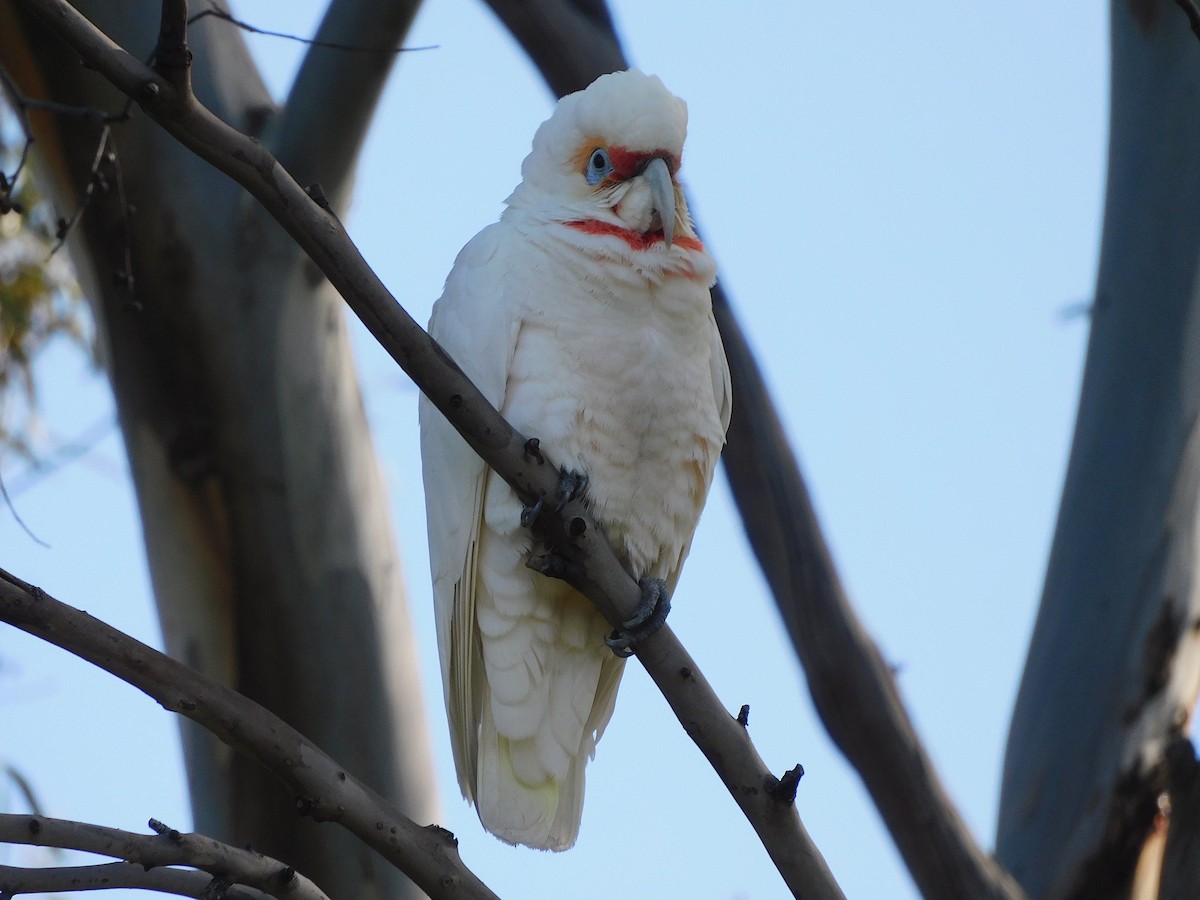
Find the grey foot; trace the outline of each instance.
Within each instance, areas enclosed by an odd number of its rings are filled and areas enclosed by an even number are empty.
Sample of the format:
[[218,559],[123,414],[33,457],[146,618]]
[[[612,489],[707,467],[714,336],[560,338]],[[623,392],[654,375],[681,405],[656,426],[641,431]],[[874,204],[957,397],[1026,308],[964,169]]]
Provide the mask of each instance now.
[[[566,470],[560,468],[560,477],[557,496],[555,500],[554,510],[557,514],[571,501],[582,497],[586,493],[589,483],[587,474]],[[541,497],[534,504],[523,508],[520,519],[521,525],[527,529],[533,529],[546,506],[546,497]]]
[[604,640],[616,656],[626,658],[633,655],[638,644],[655,633],[665,622],[670,609],[670,601],[665,582],[656,578],[644,578],[638,581],[643,593],[634,616]]
[[559,492],[555,511],[560,512],[571,501],[583,497],[589,487],[589,478],[585,473],[572,471],[562,468],[560,472]]

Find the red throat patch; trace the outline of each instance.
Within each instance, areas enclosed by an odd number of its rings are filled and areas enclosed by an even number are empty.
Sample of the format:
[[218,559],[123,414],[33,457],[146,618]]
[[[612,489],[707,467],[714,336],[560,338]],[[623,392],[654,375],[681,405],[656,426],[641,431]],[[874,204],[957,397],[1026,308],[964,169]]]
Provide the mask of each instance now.
[[[661,229],[645,234],[610,223],[592,219],[571,221],[563,223],[568,227],[587,234],[616,236],[620,238],[634,250],[643,251],[665,241],[665,236]],[[702,242],[695,238],[686,236],[678,236],[673,239],[673,244],[701,253],[704,249]]]

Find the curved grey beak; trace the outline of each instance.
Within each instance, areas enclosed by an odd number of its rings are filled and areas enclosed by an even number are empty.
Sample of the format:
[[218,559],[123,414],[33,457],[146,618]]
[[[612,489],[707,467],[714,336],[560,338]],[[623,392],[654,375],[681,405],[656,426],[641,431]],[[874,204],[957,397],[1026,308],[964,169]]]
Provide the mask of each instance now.
[[672,245],[676,214],[675,189],[669,169],[665,160],[656,156],[648,162],[642,173],[651,187],[655,206],[661,220],[664,237],[667,248]]

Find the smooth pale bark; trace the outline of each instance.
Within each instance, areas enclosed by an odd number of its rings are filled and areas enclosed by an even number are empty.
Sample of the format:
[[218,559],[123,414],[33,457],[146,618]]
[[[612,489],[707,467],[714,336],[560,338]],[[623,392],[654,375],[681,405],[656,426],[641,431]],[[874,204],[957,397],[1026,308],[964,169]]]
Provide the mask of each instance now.
[[1078,420],[1041,606],[1012,722],[1005,763],[997,842],[998,856],[1032,897],[1129,897],[1135,865],[1154,828],[1160,797],[1167,788],[1164,749],[1188,727],[1200,683],[1200,608],[1196,575],[1200,473],[1200,325],[1196,270],[1200,255],[1200,49],[1186,19],[1172,3],[1144,1],[1112,4],[1112,104],[1108,183],[1102,250]]
[[[434,818],[432,766],[397,552],[352,363],[341,301],[280,228],[237,186],[137,112],[113,131],[126,194],[134,210],[127,220],[115,190],[95,196],[72,246],[89,296],[94,300],[137,492],[151,572],[167,647],[173,655],[266,705],[420,822]],[[197,830],[295,862],[331,895],[362,898],[412,896],[410,885],[351,837],[298,818],[292,798],[267,774],[194,726],[183,729]],[[194,86],[204,103],[238,128],[270,137],[279,117],[235,28],[209,17],[191,29]],[[5,1],[0,4],[0,59],[30,95],[118,111],[125,101],[42,28]],[[75,203],[96,146],[94,124],[42,117],[38,146],[56,179],[62,209]],[[88,17],[134,54],[149,55],[158,33],[159,3],[110,0],[77,4]],[[113,281],[128,246],[133,253],[134,293]],[[352,165],[342,153],[327,175],[331,184],[343,184]],[[340,128],[337,109],[330,109],[323,128]]]

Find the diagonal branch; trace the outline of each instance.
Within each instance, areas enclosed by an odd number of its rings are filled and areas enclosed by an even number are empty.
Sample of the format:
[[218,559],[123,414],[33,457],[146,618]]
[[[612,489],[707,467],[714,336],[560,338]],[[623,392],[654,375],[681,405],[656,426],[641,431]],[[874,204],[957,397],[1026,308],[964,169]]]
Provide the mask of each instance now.
[[904,707],[890,669],[855,614],[841,584],[800,471],[760,373],[722,289],[714,289],[714,309],[730,363],[736,402],[724,466],[751,544],[775,596],[806,673],[815,706],[833,740],[859,772],[921,891],[926,898],[1020,898],[1023,894],[1013,879],[978,846],[942,785]]
[[[388,801],[344,770],[334,760],[269,711],[236,692],[77,609],[58,601],[0,568],[0,619],[98,666],[146,693],[168,710],[186,716],[282,778],[297,795],[297,811],[318,821],[336,821],[399,868],[434,898],[494,898],[494,894],[460,861],[452,834],[435,826],[422,828],[397,811]],[[26,823],[30,816],[0,817]],[[11,838],[0,829],[0,841]]]
[[[243,185],[297,241],[381,344],[480,455],[528,503],[558,493],[558,470],[540,455],[526,454],[527,439],[505,422],[435,342],[408,316],[369,268],[335,216],[305,193],[263,146],[219,121],[176,81],[167,81],[116,45],[63,0],[21,0],[95,69],[139,103],[145,111],[183,144]],[[793,893],[811,898],[839,898],[843,895],[801,822],[791,798],[774,789],[778,781],[765,766],[745,731],[726,710],[671,630],[665,626],[640,646],[637,655],[694,741],[706,756],[757,833]],[[548,520],[560,536],[561,551],[575,562],[571,584],[591,599],[614,627],[633,616],[641,591],[621,565],[582,501],[573,501]],[[407,859],[409,866],[423,865],[419,874],[406,866],[405,870],[429,891],[430,867],[422,860]],[[217,721],[204,723],[214,732],[237,740]],[[138,686],[151,693],[156,688],[142,679]],[[446,846],[433,847],[445,858]]]
[[[195,898],[212,897],[213,877],[205,872],[188,869],[166,868],[147,869],[138,863],[119,862],[95,865],[28,868],[0,865],[0,896],[11,897],[34,893],[40,894],[91,891],[107,891],[124,888]],[[233,885],[224,889],[221,900],[267,900],[271,895],[240,885]]]
[[[828,733],[862,777],[919,887],[928,898],[1015,898],[1023,896],[1011,877],[979,847],[944,789],[904,707],[890,669],[857,618],[843,590],[800,471],[758,367],[721,283],[713,289],[714,310],[730,366],[735,402],[723,461],[733,494],[756,557],[770,585],[805,670],[810,691]],[[520,42],[556,93],[579,89],[603,73],[628,66],[609,17],[596,11],[603,0],[541,0],[531,5],[510,0],[488,0],[489,5]]]
[[[253,851],[236,848],[199,834],[183,834],[151,820],[151,826],[158,834],[146,835],[92,824],[34,815],[0,814],[0,843],[20,844],[78,850],[121,859],[147,870],[158,867],[187,866],[207,874],[207,883],[219,878],[223,883],[243,885],[282,900],[329,900],[326,894],[292,867]],[[13,889],[4,887],[0,892],[14,893]]]
[[316,35],[317,42],[379,50],[350,53],[318,44],[310,45],[292,86],[281,117],[275,153],[283,166],[302,184],[320,182],[335,211],[344,212],[349,199],[350,182],[359,151],[385,83],[420,4],[420,0],[391,0],[385,4],[369,0],[332,0]]

